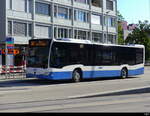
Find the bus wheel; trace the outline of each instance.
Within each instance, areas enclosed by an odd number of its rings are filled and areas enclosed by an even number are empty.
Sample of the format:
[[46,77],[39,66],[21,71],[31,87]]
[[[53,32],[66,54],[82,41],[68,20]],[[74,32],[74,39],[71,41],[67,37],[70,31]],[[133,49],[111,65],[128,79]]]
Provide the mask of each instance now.
[[81,81],[81,74],[79,70],[75,70],[74,72],[73,70],[73,74],[72,77],[73,75],[72,79],[74,83],[75,81],[77,83]]
[[128,72],[127,68],[123,68],[121,71],[121,79],[124,79],[128,77]]

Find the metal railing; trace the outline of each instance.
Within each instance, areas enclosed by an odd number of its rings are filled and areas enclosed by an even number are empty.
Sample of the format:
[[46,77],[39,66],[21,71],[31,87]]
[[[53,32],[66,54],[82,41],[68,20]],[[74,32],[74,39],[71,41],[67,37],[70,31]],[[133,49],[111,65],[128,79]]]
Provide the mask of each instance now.
[[0,70],[1,73],[0,78],[1,79],[11,79],[22,78],[26,78],[26,74],[25,73],[26,67],[24,66],[2,66]]

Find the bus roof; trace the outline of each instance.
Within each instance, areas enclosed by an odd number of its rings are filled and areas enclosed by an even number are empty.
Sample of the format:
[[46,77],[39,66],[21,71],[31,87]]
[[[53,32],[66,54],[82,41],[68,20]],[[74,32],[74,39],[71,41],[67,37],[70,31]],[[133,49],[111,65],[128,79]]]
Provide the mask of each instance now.
[[61,42],[75,43],[89,44],[93,44],[92,43],[90,40],[82,40],[69,38],[60,38],[58,39],[54,39],[54,41]]
[[111,44],[101,43],[92,42],[89,40],[83,40],[68,38],[61,38],[57,39],[54,39],[54,41],[59,42],[64,42],[71,43],[75,43],[88,44],[98,45],[109,46],[114,46],[118,47],[116,46],[121,47],[130,47],[135,48],[133,47],[138,48],[144,48],[144,45],[136,44],[120,45],[115,44]]
[[145,46],[143,45],[137,44],[133,44],[123,45],[111,44],[105,44],[95,43],[93,44],[98,45],[110,46],[114,46],[118,47],[116,46],[121,47],[126,47],[139,48],[145,48]]

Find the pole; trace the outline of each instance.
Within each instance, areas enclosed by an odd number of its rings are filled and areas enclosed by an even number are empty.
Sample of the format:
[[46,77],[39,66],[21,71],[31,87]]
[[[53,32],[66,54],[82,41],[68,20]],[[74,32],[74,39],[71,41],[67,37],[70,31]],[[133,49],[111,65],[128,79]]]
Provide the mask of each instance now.
[[107,25],[106,34],[107,34],[106,37],[106,42],[108,45],[108,26],[109,22],[108,24],[109,19],[108,21],[109,17],[108,15],[110,11],[107,11],[106,14]]
[[107,14],[107,33],[106,31],[107,35],[106,39],[107,38],[106,40],[107,44],[108,44],[108,18],[109,18]]
[[5,78],[8,78],[8,76],[7,72],[9,72],[8,69],[8,57],[7,59],[8,53],[7,44],[7,40],[5,43]]

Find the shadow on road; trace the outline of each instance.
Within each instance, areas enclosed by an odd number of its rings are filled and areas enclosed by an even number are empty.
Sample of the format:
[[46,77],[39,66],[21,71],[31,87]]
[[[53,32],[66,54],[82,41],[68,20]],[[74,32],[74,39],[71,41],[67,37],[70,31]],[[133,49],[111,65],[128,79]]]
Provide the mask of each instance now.
[[[16,87],[23,86],[21,87],[26,86],[39,86],[50,85],[65,84],[70,84],[74,83],[70,80],[67,80],[55,81],[43,79],[34,79],[36,78],[31,79],[27,79],[23,78],[25,79],[10,79],[0,80],[0,87]],[[101,81],[114,80],[123,80],[121,79],[120,79],[117,77],[113,78],[105,78],[91,79],[87,79],[82,81],[81,83],[90,82],[94,82],[99,81],[103,82]],[[128,77],[130,78],[126,78],[129,79],[133,79],[138,77]]]
[[124,80],[129,79],[127,80],[137,78],[139,77],[127,77],[126,79],[122,79],[118,77],[105,77],[103,78],[102,76],[101,78],[91,79],[86,79],[82,81],[84,82],[88,82],[97,81],[101,81],[114,80]]
[[144,87],[146,88],[142,88],[130,90],[123,90],[119,92],[112,92],[103,94],[91,95],[92,96],[88,95],[90,96],[86,96],[75,98],[72,99],[76,99],[87,98],[91,98],[96,97],[94,98],[99,97],[104,97],[113,96],[117,96],[130,95],[134,95],[139,94],[137,95],[144,94],[148,93],[149,95],[150,91],[150,87]]
[[65,82],[61,81],[54,81],[42,79],[5,79],[7,80],[0,81],[0,87],[16,87],[23,86],[21,87],[26,86],[38,86],[51,85],[60,84],[69,83],[69,81],[63,81]]

